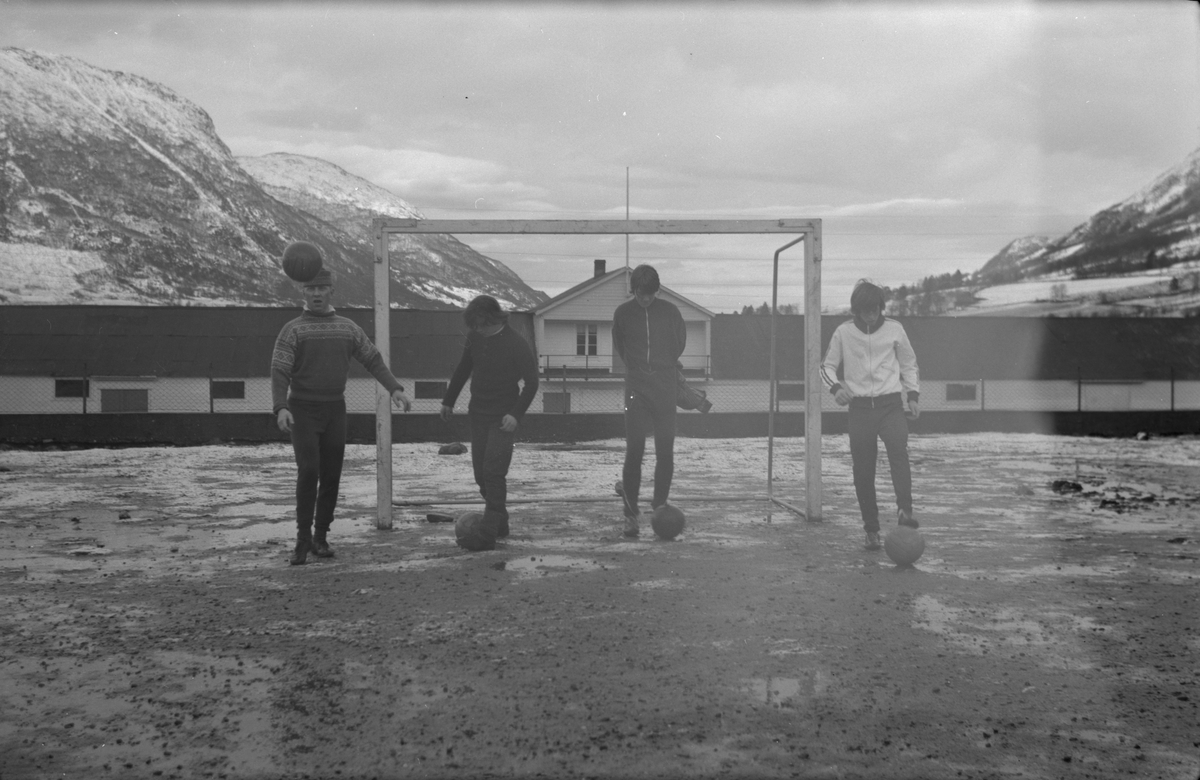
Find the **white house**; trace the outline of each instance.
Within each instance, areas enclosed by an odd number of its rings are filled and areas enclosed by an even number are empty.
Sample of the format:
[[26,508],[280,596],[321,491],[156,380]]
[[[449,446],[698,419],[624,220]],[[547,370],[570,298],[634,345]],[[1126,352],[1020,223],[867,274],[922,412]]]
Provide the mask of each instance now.
[[[543,374],[549,378],[574,377],[598,378],[624,375],[624,367],[619,357],[614,355],[611,332],[613,313],[618,306],[632,298],[629,281],[632,271],[626,267],[606,273],[605,260],[596,259],[593,277],[554,297],[534,310],[535,341]],[[658,296],[678,306],[687,329],[687,344],[681,359],[686,375],[707,378],[711,373],[711,326],[713,313],[663,285]]]

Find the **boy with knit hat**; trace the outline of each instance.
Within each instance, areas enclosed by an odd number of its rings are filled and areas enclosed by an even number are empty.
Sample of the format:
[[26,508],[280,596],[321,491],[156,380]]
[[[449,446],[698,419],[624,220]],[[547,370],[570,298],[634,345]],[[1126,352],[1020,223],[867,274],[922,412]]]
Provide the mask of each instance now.
[[537,359],[525,338],[507,324],[507,316],[494,296],[482,295],[472,299],[462,315],[469,331],[464,349],[444,395],[440,412],[442,419],[448,421],[458,397],[469,376],[471,383],[468,410],[471,426],[471,453],[474,478],[485,501],[483,532],[489,540],[483,549],[491,549],[496,539],[509,536],[509,516],[506,508],[507,492],[506,478],[511,463],[518,425],[536,394],[539,382]]
[[330,300],[334,289],[333,273],[324,268],[301,287],[305,304],[303,314],[285,325],[276,339],[271,365],[273,408],[280,430],[291,434],[297,469],[296,497],[297,539],[291,565],[306,564],[308,552],[325,559],[334,555],[326,540],[337,502],[346,439],[346,409],[344,393],[352,357],[360,363],[391,393],[392,403],[408,412],[412,403],[363,329],[351,320],[336,314]]
[[[916,357],[903,326],[897,321],[883,316],[884,290],[866,280],[859,280],[851,295],[852,320],[842,323],[834,332],[820,371],[823,381],[840,406],[849,406],[849,439],[853,468],[853,480],[866,535],[866,549],[880,550],[880,528],[875,486],[878,440],[882,439],[885,445],[898,507],[897,524],[917,528],[919,524],[913,517],[911,473],[907,448],[908,428],[906,418],[916,420],[919,416],[919,372]],[[837,374],[840,366],[843,376],[840,382]]]

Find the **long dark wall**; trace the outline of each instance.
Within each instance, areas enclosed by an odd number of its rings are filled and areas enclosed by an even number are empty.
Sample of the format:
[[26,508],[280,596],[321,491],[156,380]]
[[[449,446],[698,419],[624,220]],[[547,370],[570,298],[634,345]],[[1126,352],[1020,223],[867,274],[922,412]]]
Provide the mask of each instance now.
[[[1200,378],[1200,318],[1043,318],[1021,317],[900,317],[918,358],[921,376],[928,379],[1106,379],[1155,380]],[[711,344],[713,372],[717,379],[763,379],[769,376],[770,317],[765,315],[717,315],[713,321]],[[775,318],[777,374],[781,380],[804,380],[804,316],[780,315]],[[850,317],[826,315],[822,317],[822,356],[826,351],[834,330]]]
[[[290,440],[277,429],[272,414],[106,414],[88,415],[0,415],[0,441],[9,446],[26,447],[75,445],[80,446],[136,446],[159,445],[190,446],[203,444],[285,442]],[[1200,412],[1064,412],[1042,413],[997,411],[956,411],[924,414],[910,426],[913,435],[988,431],[1113,436],[1193,434],[1200,430]],[[624,420],[620,414],[572,414],[564,415],[527,415],[522,422],[518,440],[558,442],[624,438]],[[716,414],[681,413],[678,417],[678,436],[708,438],[766,437],[768,422],[766,412]],[[393,415],[393,442],[432,442],[469,441],[469,422],[462,416],[453,419],[449,427],[436,414]],[[375,420],[371,414],[350,414],[347,440],[361,444],[374,442]],[[775,436],[784,438],[804,435],[803,413],[779,413],[775,420]],[[830,413],[822,417],[823,433],[833,436],[846,433],[846,414]]]
[[[0,374],[54,376],[104,375],[178,377],[267,377],[274,339],[285,322],[298,315],[298,308],[186,307],[0,306]],[[1200,318],[1116,318],[916,317],[901,319],[917,353],[922,376],[929,379],[1085,379],[1200,379]],[[392,366],[401,375],[420,378],[449,378],[461,352],[466,330],[459,311],[392,310],[390,316]],[[715,315],[711,335],[711,363],[716,379],[761,380],[769,375],[770,316],[762,315]],[[783,380],[803,380],[804,316],[782,314],[776,318],[778,375]],[[338,309],[374,338],[374,312],[370,309]],[[514,311],[508,321],[533,344],[533,314]],[[847,316],[822,316],[822,354],[835,329]],[[366,376],[356,364],[354,376]]]
[[[186,307],[0,306],[0,375],[49,376],[79,376],[240,377],[268,377],[273,344],[282,326],[299,314],[299,309]],[[392,366],[401,375],[420,378],[449,378],[462,350],[466,332],[460,311],[392,310],[390,316]],[[337,312],[359,324],[374,341],[374,310],[339,308]],[[532,343],[533,321],[531,313],[510,313],[509,323]],[[368,376],[356,363],[352,365],[352,376]]]

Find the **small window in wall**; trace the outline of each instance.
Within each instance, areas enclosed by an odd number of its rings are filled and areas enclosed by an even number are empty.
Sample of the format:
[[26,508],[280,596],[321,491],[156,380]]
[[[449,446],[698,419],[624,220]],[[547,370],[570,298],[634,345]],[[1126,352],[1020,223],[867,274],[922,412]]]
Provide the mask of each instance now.
[[416,381],[414,391],[415,399],[442,399],[445,395],[449,383],[445,381]]
[[594,356],[598,354],[597,348],[598,340],[597,333],[598,329],[596,324],[589,324],[579,323],[576,327],[577,341],[576,350],[576,354],[582,356]]
[[211,397],[214,399],[245,399],[245,382],[241,380],[213,380],[211,384]]
[[148,412],[148,389],[101,389],[101,412]]
[[805,385],[802,383],[782,383],[778,384],[777,397],[779,401],[803,401],[805,398]]
[[55,379],[55,398],[81,398],[88,397],[90,393],[89,381],[85,379]]
[[946,386],[946,401],[975,401],[977,398],[977,387],[975,384],[949,383]]

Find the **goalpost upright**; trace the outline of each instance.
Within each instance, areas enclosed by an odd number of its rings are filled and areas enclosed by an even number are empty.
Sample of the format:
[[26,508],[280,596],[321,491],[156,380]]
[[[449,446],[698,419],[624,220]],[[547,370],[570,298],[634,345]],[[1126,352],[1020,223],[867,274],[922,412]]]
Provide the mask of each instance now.
[[[821,357],[821,219],[671,220],[455,220],[377,218],[373,222],[375,250],[374,340],[390,370],[390,276],[389,241],[391,234],[520,234],[528,235],[665,234],[788,234],[801,236],[778,251],[804,240],[805,341],[804,377],[805,391],[805,456],[806,518],[811,521],[822,520],[821,473],[821,383],[819,372]],[[392,414],[390,394],[376,383],[377,509],[377,529],[392,528]],[[773,439],[774,403],[768,405],[769,428]],[[774,314],[772,310],[771,359],[775,354]],[[773,300],[777,285],[777,272],[773,284]],[[768,472],[768,497],[772,494]]]

